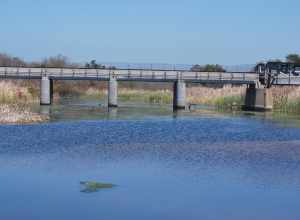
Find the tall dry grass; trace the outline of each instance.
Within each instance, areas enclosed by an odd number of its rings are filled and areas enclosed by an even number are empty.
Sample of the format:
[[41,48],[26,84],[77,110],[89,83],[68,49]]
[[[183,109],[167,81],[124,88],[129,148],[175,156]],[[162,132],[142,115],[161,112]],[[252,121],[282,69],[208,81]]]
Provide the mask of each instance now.
[[48,117],[37,114],[31,112],[27,104],[38,102],[38,96],[35,90],[30,86],[24,86],[8,81],[0,81],[0,123],[20,123],[41,122],[47,120]]
[[[119,99],[123,101],[142,102],[157,104],[170,104],[172,101],[172,92],[169,90],[154,90],[134,89],[120,88],[118,91],[118,95]],[[95,88],[89,88],[84,92],[83,96],[98,96],[102,97],[107,96],[107,88],[106,90],[102,90]]]
[[238,102],[235,104],[240,105],[243,100],[245,95],[246,87],[244,86],[230,86],[226,85],[226,86],[220,88],[216,88],[203,86],[191,87],[187,89],[187,98],[189,103],[195,104],[199,104],[216,105],[221,104],[223,101],[225,105],[227,101],[228,102]]
[[37,102],[38,100],[38,96],[34,90],[30,87],[21,86],[14,83],[10,81],[0,81],[0,104],[5,104],[22,103],[22,104],[26,103],[30,103]]
[[277,86],[272,88],[273,101],[274,109],[282,112],[293,113],[300,113],[300,87],[296,86],[286,87],[281,87]]

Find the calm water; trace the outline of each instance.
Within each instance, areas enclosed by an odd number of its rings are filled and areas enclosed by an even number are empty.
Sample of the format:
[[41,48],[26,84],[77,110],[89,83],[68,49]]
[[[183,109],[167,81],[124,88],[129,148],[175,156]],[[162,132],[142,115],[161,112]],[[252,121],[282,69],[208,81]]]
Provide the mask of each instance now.
[[[0,193],[0,220],[29,219],[52,219],[162,219],[229,219],[300,220],[300,129],[297,125],[300,119],[283,117],[277,120],[268,114],[222,114],[211,111],[202,111],[173,114],[169,107],[130,106],[122,107],[115,111],[108,111],[94,102],[82,101],[68,103],[38,110],[51,115],[51,122],[37,125],[0,125],[0,178],[1,182]],[[94,181],[117,184],[113,189],[105,189],[92,193],[81,192],[80,181]]]

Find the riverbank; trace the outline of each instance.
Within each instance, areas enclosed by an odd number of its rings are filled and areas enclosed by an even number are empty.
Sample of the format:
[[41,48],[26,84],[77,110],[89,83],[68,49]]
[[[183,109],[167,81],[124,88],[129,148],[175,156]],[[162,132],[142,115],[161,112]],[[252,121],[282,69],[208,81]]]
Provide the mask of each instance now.
[[49,119],[48,116],[35,113],[31,112],[28,107],[20,105],[21,104],[1,104],[0,107],[0,124],[21,124],[34,123],[38,123],[46,121]]
[[[1,116],[0,123],[22,123],[39,122],[47,120],[45,116],[31,112],[29,106],[39,103],[39,82],[24,81],[22,82],[0,81],[0,110]],[[244,100],[246,90],[246,86],[234,86],[228,85],[221,87],[214,87],[198,85],[189,85],[186,90],[187,96],[187,103],[194,105],[202,105],[211,106],[217,109],[224,110],[241,110]],[[132,102],[156,104],[160,105],[171,104],[173,99],[173,94],[172,87],[168,84],[158,86],[146,85],[142,87],[137,87],[141,84],[135,85],[121,85],[118,91],[118,99],[123,102]],[[90,97],[106,100],[107,96],[107,89],[105,83],[96,84],[89,82],[56,82],[54,90],[54,102],[58,102],[60,98],[68,96],[81,98]],[[272,90],[274,105],[274,111],[282,113],[293,114],[300,114],[300,87],[273,87]]]
[[20,123],[22,124],[27,123],[37,123],[49,120],[47,116],[32,112],[29,107],[29,105],[33,104],[38,102],[38,95],[29,87],[18,85],[12,82],[8,81],[1,81],[0,84],[0,124],[8,124],[13,123],[11,124]]

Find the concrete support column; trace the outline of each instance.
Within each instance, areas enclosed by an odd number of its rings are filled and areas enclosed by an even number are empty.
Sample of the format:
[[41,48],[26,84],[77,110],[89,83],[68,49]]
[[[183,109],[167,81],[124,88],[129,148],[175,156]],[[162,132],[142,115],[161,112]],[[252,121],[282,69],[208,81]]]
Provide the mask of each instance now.
[[108,90],[108,107],[117,107],[118,105],[118,83],[116,77],[112,75],[111,77],[110,75]]
[[261,111],[265,111],[272,110],[273,108],[273,100],[271,90],[267,88],[256,88],[255,85],[251,85],[247,88],[246,92],[244,109],[247,110]]
[[186,105],[186,84],[183,80],[179,80],[174,83],[173,92],[173,109],[176,110],[181,109],[185,109]]
[[40,104],[43,105],[50,105],[52,104],[53,96],[53,80],[48,77],[44,76],[43,78],[42,76],[40,87]]

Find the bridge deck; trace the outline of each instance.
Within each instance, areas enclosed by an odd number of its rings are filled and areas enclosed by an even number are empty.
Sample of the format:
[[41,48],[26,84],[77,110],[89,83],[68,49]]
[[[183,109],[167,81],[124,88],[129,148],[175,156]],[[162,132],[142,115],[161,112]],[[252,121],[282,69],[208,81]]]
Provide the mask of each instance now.
[[32,68],[0,67],[0,78],[19,79],[39,79],[44,76],[47,76],[52,79],[61,80],[97,80],[108,81],[110,76],[112,75],[116,76],[119,81],[141,81],[164,82],[173,82],[179,80],[183,80],[188,82],[201,83],[243,84],[255,84],[258,80],[258,75],[250,72],[196,72],[186,71],[168,70],[122,69],[111,70],[109,69],[92,69],[74,68],[76,69],[68,68]]

